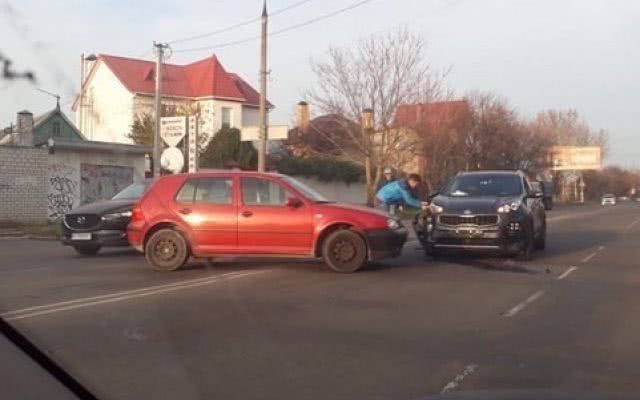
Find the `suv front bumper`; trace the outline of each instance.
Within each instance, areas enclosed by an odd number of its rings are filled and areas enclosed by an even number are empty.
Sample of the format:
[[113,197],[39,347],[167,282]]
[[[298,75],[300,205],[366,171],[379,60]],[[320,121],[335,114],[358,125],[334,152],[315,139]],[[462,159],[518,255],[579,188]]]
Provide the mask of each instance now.
[[[129,243],[127,239],[127,234],[125,231],[117,230],[97,230],[99,231],[85,232],[73,232],[65,231],[61,242],[65,245],[76,246],[89,245],[105,247],[110,247],[129,246]],[[73,239],[73,233],[91,234],[91,235],[89,240],[85,240]]]
[[[454,226],[442,226],[434,222],[428,223],[425,216],[418,216],[414,222],[414,228],[419,240],[423,246],[431,249],[475,251],[489,251],[511,253],[519,251],[522,247],[523,242],[524,220],[520,219],[499,220],[498,225],[482,226],[472,226],[468,225]],[[518,224],[519,230],[510,229],[510,224]]]

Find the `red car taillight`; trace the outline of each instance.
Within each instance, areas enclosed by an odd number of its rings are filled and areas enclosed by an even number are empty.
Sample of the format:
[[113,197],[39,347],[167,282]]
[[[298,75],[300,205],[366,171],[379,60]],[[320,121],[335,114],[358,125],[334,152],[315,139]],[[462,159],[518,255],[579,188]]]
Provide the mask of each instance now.
[[145,217],[141,207],[137,205],[132,209],[131,222],[142,221],[146,218]]

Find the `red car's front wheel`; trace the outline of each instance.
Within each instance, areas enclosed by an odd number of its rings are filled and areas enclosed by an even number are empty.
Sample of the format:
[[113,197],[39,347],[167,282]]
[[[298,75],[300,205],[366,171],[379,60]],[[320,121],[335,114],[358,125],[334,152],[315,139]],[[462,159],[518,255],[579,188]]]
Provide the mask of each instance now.
[[344,229],[332,232],[323,242],[322,251],[322,255],[326,264],[335,272],[348,273],[354,272],[361,268],[366,261],[367,253],[367,247],[363,238],[357,233],[351,230]]

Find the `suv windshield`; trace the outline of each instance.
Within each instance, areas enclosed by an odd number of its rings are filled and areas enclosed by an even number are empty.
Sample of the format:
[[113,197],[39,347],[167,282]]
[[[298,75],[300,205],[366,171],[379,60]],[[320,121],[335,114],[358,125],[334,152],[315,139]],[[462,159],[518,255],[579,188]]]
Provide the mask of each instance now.
[[523,190],[520,177],[516,175],[478,175],[473,174],[469,175],[461,175],[452,180],[443,191],[442,195],[454,197],[467,197],[490,196],[508,197],[521,195]]
[[325,197],[313,189],[301,182],[291,177],[287,177],[282,180],[288,183],[301,193],[308,199],[315,202],[330,202]]
[[151,185],[152,180],[134,183],[128,186],[113,197],[112,200],[133,199],[137,199],[141,197]]

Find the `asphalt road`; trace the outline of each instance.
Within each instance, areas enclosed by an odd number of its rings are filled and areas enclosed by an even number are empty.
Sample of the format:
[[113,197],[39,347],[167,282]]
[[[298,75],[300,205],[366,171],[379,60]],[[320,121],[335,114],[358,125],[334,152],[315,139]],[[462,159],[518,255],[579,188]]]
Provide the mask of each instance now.
[[84,258],[57,243],[22,240],[0,240],[0,309],[3,317],[28,336],[94,392],[104,399],[253,399],[417,399],[439,394],[514,389],[640,394],[640,203],[604,208],[593,206],[558,209],[549,213],[548,248],[529,263],[490,257],[465,257],[425,260],[416,242],[408,242],[400,258],[372,265],[357,274],[343,275],[330,272],[317,262],[265,260],[217,260],[211,263],[192,261],[183,272],[154,273],[139,255],[127,250],[106,250],[95,258]]

